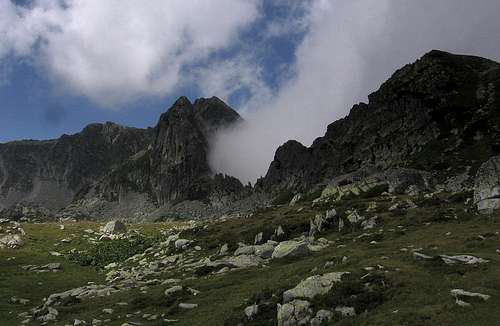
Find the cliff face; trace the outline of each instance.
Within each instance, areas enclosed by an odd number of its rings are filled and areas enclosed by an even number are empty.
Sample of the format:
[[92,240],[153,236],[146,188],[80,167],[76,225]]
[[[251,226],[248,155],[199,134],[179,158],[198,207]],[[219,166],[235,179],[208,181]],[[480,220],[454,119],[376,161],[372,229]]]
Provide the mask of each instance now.
[[241,119],[236,112],[219,99],[215,97],[208,99],[199,99],[192,103],[186,97],[180,97],[166,113],[162,114],[157,125],[154,129],[154,137],[150,146],[132,157],[123,164],[115,169],[100,182],[97,192],[102,194],[106,199],[113,201],[119,201],[131,192],[148,194],[152,201],[157,205],[163,205],[173,201],[178,202],[184,200],[205,200],[212,192],[224,190],[227,185],[227,192],[237,192],[244,187],[236,178],[220,176],[214,179],[207,158],[209,147],[209,139],[216,131]]
[[[138,194],[143,202],[141,207],[159,206],[185,200],[207,200],[212,194],[220,197],[227,193],[238,194],[244,187],[236,178],[224,176],[214,176],[207,162],[209,138],[218,130],[240,119],[238,114],[218,98],[199,99],[192,103],[186,97],[180,97],[168,111],[162,114],[156,127],[147,129],[129,128],[110,123],[89,125],[81,132],[72,136],[65,135],[56,140],[42,141],[22,141],[0,144],[0,210],[20,204],[29,207],[39,207],[54,212],[82,199],[95,203],[95,198],[101,203],[118,203],[131,200],[130,194]],[[100,212],[84,203],[85,216],[112,214],[112,209],[99,207]],[[78,204],[75,214],[80,214]],[[14,215],[22,214],[16,211]]]
[[416,62],[400,69],[374,93],[370,95],[368,104],[362,103],[354,106],[348,116],[329,125],[325,135],[315,140],[311,147],[307,148],[296,142],[287,142],[278,149],[266,175],[258,184],[267,191],[276,191],[286,189],[302,190],[315,184],[328,182],[333,177],[367,167],[383,169],[396,166],[417,168],[444,174],[452,174],[467,166],[477,168],[478,164],[500,151],[500,64],[478,57],[455,55],[439,51],[432,51]]
[[123,127],[112,123],[88,125],[82,132],[71,136],[65,135],[56,140],[42,141],[17,141],[4,144],[0,144],[0,209],[22,202],[53,209],[61,208],[70,203],[79,192],[83,191],[106,174],[114,167],[150,143],[152,136],[152,130],[147,130]]

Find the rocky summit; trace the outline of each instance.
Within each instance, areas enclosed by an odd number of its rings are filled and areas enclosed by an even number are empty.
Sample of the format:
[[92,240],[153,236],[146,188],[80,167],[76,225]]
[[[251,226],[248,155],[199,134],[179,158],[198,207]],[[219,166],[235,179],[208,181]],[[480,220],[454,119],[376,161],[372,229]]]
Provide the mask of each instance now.
[[241,119],[237,112],[216,97],[192,101],[182,96],[162,115],[155,127],[146,129],[129,128],[110,123],[89,125],[80,133],[46,141],[18,141],[0,144],[0,325],[8,325],[279,325],[497,325],[500,315],[500,109],[500,64],[483,58],[433,51],[399,70],[363,103],[355,105],[346,117],[330,124],[325,134],[308,147],[292,139],[278,148],[265,176],[252,185],[244,185],[235,177],[215,173],[209,163],[211,138],[226,127],[237,128]]

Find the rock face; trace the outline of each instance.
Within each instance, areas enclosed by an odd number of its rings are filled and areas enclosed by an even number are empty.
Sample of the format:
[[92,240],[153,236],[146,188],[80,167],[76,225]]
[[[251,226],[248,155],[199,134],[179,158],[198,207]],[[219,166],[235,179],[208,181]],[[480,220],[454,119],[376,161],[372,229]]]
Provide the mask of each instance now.
[[22,203],[28,206],[40,206],[51,209],[58,209],[66,206],[75,198],[79,192],[85,191],[88,187],[101,178],[114,167],[149,144],[152,138],[152,129],[130,128],[111,123],[89,125],[79,133],[72,135],[64,135],[58,139],[45,141],[18,141],[0,144],[0,210]]
[[474,202],[477,206],[478,210],[483,211],[489,211],[500,208],[500,156],[496,156],[491,158],[480,167],[475,178],[474,191]]
[[477,168],[478,163],[486,160],[500,151],[500,113],[498,109],[500,102],[500,64],[478,57],[455,55],[439,51],[432,51],[414,63],[406,66],[399,70],[374,93],[370,95],[368,104],[361,103],[354,106],[348,116],[329,125],[325,135],[315,140],[311,147],[307,148],[296,141],[289,141],[278,149],[265,177],[258,182],[259,186],[268,191],[296,190],[301,191],[319,183],[327,183],[334,177],[365,168],[384,170],[391,167],[405,167],[454,175],[463,174],[462,168],[468,165]]
[[239,115],[218,98],[199,99],[192,103],[185,97],[180,97],[168,111],[162,114],[156,127],[147,129],[129,128],[110,123],[89,125],[80,133],[48,141],[23,141],[0,144],[0,210],[9,208],[16,215],[25,215],[26,206],[48,215],[52,212],[65,208],[65,215],[86,217],[113,216],[113,210],[129,216],[133,210],[152,210],[157,207],[185,200],[207,200],[211,195],[215,201],[227,195],[235,196],[245,188],[236,178],[214,174],[209,167],[207,156],[210,137],[217,131],[239,120]]
[[126,201],[131,193],[147,194],[157,207],[173,201],[194,200],[203,200],[212,195],[219,196],[226,194],[236,194],[242,191],[243,186],[239,180],[228,176],[216,175],[211,171],[208,161],[209,139],[217,131],[232,124],[240,119],[239,114],[219,99],[215,97],[208,99],[199,99],[192,103],[185,97],[180,97],[166,113],[162,114],[156,127],[151,145],[134,155],[104,178],[96,188],[97,192],[101,193],[108,201]]

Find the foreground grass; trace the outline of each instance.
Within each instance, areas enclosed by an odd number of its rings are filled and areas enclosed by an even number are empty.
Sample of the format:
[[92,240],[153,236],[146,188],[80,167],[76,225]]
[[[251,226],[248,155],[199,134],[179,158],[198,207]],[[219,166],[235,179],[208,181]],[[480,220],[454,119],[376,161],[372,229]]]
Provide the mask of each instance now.
[[[272,261],[268,266],[235,271],[224,275],[211,275],[199,278],[165,273],[165,278],[176,277],[184,279],[182,284],[200,290],[200,295],[167,300],[162,293],[167,286],[152,286],[144,290],[132,290],[105,297],[80,302],[64,307],[58,307],[60,315],[57,324],[72,323],[74,319],[112,319],[106,325],[119,325],[127,321],[140,322],[144,325],[162,325],[161,321],[147,321],[140,317],[145,314],[165,314],[170,319],[178,319],[177,325],[222,325],[242,314],[244,307],[253,303],[254,296],[264,292],[280,293],[311,275],[333,271],[346,271],[363,274],[365,267],[373,267],[385,277],[390,286],[381,305],[370,311],[358,313],[357,317],[331,322],[336,325],[497,325],[500,315],[500,256],[495,252],[500,246],[500,215],[485,217],[466,211],[461,203],[442,200],[418,203],[420,208],[389,212],[387,198],[377,197],[350,200],[334,205],[342,216],[344,209],[357,208],[361,211],[373,200],[378,201],[377,215],[383,219],[383,233],[377,227],[370,236],[359,238],[363,231],[345,230],[341,235],[335,230],[327,230],[321,235],[336,243],[322,251],[300,259]],[[18,250],[0,251],[0,315],[4,325],[20,324],[17,314],[41,303],[49,294],[84,285],[88,282],[103,283],[104,273],[99,268],[78,265],[62,257],[50,256],[49,251],[84,250],[89,244],[83,237],[84,229],[98,229],[98,224],[80,222],[66,225],[64,231],[56,224],[27,224],[23,226],[28,234],[26,246]],[[271,233],[277,225],[282,225],[290,236],[297,236],[308,229],[309,219],[325,207],[313,209],[308,202],[293,208],[281,207],[260,211],[248,219],[237,219],[211,224],[207,227],[183,232],[183,236],[194,239],[203,249],[202,256],[215,252],[220,245],[227,243],[234,248],[239,241],[251,242],[257,232]],[[420,262],[413,259],[412,250],[417,248],[428,254],[471,254],[491,261],[478,266],[445,266],[441,264]],[[453,287],[491,295],[491,299],[486,302],[473,303],[471,308],[458,307],[449,293]],[[28,264],[45,264],[51,262],[62,262],[63,270],[57,273],[39,274],[22,270],[20,266]],[[148,236],[155,237],[160,230],[170,227],[165,224],[147,224],[134,226]],[[179,301],[199,304],[198,308],[186,312],[175,308]],[[12,296],[31,299],[26,306],[7,303]],[[75,233],[71,244],[53,245]],[[115,312],[112,317],[102,312],[102,308],[113,308]],[[325,262],[334,260],[339,263],[325,270]],[[347,262],[340,263],[342,256],[348,257]],[[116,305],[122,301],[127,305]]]

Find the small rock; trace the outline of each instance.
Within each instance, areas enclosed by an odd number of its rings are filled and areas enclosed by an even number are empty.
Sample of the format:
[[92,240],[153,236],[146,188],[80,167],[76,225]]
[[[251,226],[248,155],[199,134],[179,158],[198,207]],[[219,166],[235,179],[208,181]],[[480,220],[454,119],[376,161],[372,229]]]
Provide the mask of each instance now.
[[434,257],[430,256],[417,252],[413,252],[413,255],[416,260],[433,260],[433,258]]
[[297,202],[298,202],[302,199],[303,195],[300,193],[299,193],[295,195],[291,200],[289,204],[290,208],[291,207],[295,206]]
[[191,310],[189,309],[194,309],[198,307],[198,304],[188,303],[179,303],[178,307],[182,309]]
[[222,245],[219,251],[219,255],[222,256],[226,255],[228,253],[229,249],[228,244],[226,243]]
[[254,240],[254,244],[259,245],[257,244],[262,244],[263,240],[263,232],[261,232],[256,235]]
[[277,240],[283,239],[283,238],[285,235],[285,233],[281,225],[280,225],[275,229],[274,233],[274,237],[276,241]]
[[191,241],[186,239],[179,239],[175,241],[174,245],[176,249],[183,249],[187,248],[187,247]]
[[258,313],[259,312],[258,305],[254,304],[255,305],[247,306],[244,310],[244,312],[248,320],[252,320]]
[[183,287],[179,285],[177,285],[167,289],[166,289],[164,293],[166,297],[170,296],[175,293],[183,290]]
[[479,293],[469,292],[462,289],[453,289],[449,292],[454,298],[455,296],[456,304],[463,307],[467,307],[472,305],[464,300],[473,300],[486,301],[490,299],[490,296],[488,295],[483,294]]
[[469,255],[460,255],[452,256],[444,255],[440,255],[441,258],[446,264],[451,265],[458,263],[460,263],[470,265],[474,265],[488,262],[488,260]]
[[201,291],[188,287],[187,290],[191,295],[196,296],[201,293]]

